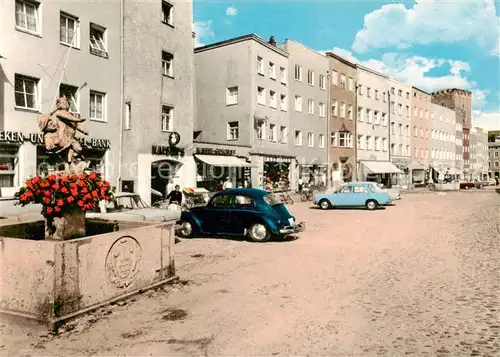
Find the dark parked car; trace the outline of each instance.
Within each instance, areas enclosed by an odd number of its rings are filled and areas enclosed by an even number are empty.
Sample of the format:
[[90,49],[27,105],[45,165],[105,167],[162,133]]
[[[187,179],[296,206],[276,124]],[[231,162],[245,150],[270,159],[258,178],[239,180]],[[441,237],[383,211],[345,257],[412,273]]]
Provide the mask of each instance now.
[[253,242],[266,242],[273,236],[282,237],[303,231],[305,227],[304,223],[297,224],[295,218],[278,197],[264,190],[248,188],[238,188],[221,191],[215,194],[206,206],[196,207],[188,211],[182,212],[177,233],[184,238],[201,235],[248,236]]

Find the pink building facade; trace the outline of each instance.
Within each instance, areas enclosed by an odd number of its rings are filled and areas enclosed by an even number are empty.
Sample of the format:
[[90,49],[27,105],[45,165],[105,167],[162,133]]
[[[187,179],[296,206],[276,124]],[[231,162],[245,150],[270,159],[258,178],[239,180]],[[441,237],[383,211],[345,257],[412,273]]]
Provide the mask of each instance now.
[[430,110],[432,95],[422,90],[412,86],[411,101],[411,152],[412,159],[411,172],[411,181],[412,185],[424,184],[426,179],[426,173],[429,167],[429,157],[430,121]]

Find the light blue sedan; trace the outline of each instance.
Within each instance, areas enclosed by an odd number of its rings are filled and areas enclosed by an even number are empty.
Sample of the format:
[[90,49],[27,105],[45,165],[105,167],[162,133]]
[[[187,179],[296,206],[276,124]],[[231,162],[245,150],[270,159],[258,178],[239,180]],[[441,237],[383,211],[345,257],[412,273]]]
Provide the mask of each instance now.
[[390,195],[386,192],[375,185],[368,183],[353,182],[344,184],[332,193],[328,194],[318,194],[314,196],[313,203],[317,205],[324,210],[336,207],[365,207],[369,210],[374,210],[380,206],[390,205],[392,202]]

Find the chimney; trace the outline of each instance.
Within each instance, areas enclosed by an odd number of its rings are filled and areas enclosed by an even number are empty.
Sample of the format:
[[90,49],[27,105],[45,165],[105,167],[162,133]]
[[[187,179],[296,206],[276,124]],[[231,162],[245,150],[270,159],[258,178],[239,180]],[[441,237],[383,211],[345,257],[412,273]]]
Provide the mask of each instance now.
[[274,36],[271,36],[269,40],[269,44],[274,45],[272,46],[277,46],[277,44]]

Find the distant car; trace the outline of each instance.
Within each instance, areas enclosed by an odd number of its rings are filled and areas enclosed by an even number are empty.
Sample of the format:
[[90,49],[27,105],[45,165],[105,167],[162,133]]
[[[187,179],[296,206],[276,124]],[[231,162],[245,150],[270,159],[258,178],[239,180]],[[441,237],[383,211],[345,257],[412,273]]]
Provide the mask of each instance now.
[[460,182],[459,183],[459,188],[461,189],[468,190],[468,189],[476,187],[480,188],[482,187],[476,186],[477,185],[473,182],[467,181],[462,181]]
[[182,211],[179,222],[178,235],[184,238],[201,235],[248,236],[253,242],[266,242],[273,236],[282,237],[303,231],[305,227],[304,223],[297,223],[295,218],[288,210],[279,197],[264,190],[248,188],[230,189],[215,193],[207,205],[193,208],[188,211]]
[[152,208],[146,203],[142,199],[137,193],[119,192],[114,194],[113,200],[109,202],[103,202],[92,211],[86,211],[86,218],[95,218],[109,220],[142,221],[148,221],[159,222],[171,220],[177,220],[180,216],[180,211],[176,211],[157,208]]
[[385,206],[391,204],[392,200],[389,194],[375,184],[367,182],[354,182],[341,185],[334,193],[326,194],[319,194],[314,196],[313,203],[317,205],[324,210],[337,207],[365,207],[369,210],[374,210],[380,206]]

